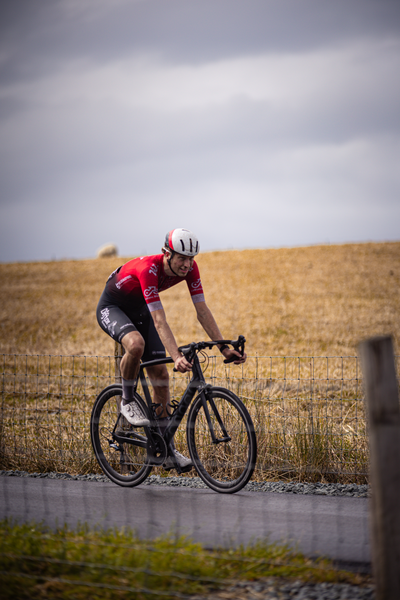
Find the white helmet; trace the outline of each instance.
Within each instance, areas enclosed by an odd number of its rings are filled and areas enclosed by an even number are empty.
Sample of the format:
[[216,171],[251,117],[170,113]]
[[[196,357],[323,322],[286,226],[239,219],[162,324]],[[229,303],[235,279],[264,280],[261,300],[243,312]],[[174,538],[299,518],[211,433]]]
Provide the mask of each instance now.
[[166,234],[164,246],[164,250],[178,253],[186,256],[193,257],[199,253],[199,243],[197,238],[190,230],[179,228],[170,231]]

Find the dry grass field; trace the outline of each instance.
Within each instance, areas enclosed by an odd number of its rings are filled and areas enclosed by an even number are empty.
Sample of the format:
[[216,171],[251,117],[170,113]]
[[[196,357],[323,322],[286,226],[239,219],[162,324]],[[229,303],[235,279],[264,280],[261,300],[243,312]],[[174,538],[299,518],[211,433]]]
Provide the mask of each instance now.
[[[211,363],[206,375],[217,385],[228,386],[245,400],[256,427],[259,451],[256,478],[294,477],[300,480],[347,481],[365,482],[368,469],[368,453],[359,369],[355,358],[359,341],[373,335],[392,334],[398,354],[400,335],[400,245],[391,243],[217,252],[201,254],[198,259],[207,301],[225,338],[245,334],[249,359],[244,368],[228,367]],[[2,382],[2,440],[0,468],[20,468],[28,470],[51,470],[85,473],[96,469],[88,435],[88,421],[94,398],[101,387],[114,380],[113,361],[86,357],[114,355],[114,343],[98,326],[95,316],[96,306],[108,274],[129,258],[14,264],[0,264],[2,283],[0,292],[2,312],[0,353],[4,354]],[[197,323],[186,285],[182,284],[163,293],[162,298],[167,317],[179,344],[205,338],[205,334]],[[177,447],[185,451],[185,435],[181,427],[176,436]],[[174,381],[173,397],[178,395],[184,381]],[[63,355],[48,357],[9,357],[13,355]]]
[[[400,338],[400,242],[216,252],[200,254],[198,259],[207,301],[225,337],[236,337],[239,333],[247,336],[247,355],[347,356],[356,354],[358,341],[373,335],[392,333],[397,349]],[[36,263],[0,264],[1,282],[0,299],[2,311],[0,353],[79,354],[113,354],[113,342],[98,327],[95,316],[96,305],[109,273],[130,257],[109,259]],[[162,298],[167,317],[179,344],[205,337],[197,322],[186,287],[183,283],[163,293]]]

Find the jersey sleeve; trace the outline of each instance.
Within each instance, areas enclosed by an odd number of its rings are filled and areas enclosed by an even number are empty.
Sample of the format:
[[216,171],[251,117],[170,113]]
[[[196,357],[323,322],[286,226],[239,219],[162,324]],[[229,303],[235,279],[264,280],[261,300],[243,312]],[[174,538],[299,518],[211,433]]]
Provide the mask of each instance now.
[[186,279],[189,290],[193,303],[195,304],[199,302],[205,302],[204,292],[202,286],[199,269],[196,262],[194,262],[192,268],[189,273]]

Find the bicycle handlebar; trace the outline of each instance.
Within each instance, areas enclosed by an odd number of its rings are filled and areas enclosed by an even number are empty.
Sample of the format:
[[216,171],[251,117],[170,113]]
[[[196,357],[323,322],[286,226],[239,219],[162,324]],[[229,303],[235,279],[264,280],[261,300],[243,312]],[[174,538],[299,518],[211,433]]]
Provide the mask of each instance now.
[[[196,352],[206,349],[210,349],[214,346],[219,344],[223,344],[230,345],[243,356],[245,344],[246,340],[244,336],[240,335],[237,340],[222,340],[212,341],[192,342],[192,343],[178,348],[185,358],[191,363]],[[234,356],[229,359],[225,359],[223,363],[230,363],[236,361]]]

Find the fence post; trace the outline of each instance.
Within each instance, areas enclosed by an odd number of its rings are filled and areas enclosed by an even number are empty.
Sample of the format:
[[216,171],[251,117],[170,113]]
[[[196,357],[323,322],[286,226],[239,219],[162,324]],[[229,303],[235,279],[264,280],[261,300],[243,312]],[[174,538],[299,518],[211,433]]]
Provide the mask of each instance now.
[[377,600],[398,600],[400,596],[400,410],[392,338],[388,337],[377,337],[364,342],[359,345],[366,399],[366,406],[369,429],[371,498],[370,509],[371,544],[372,562],[376,585]]
[[123,350],[122,345],[117,342],[115,342],[114,352],[115,362],[115,382],[117,383],[121,383],[121,379],[120,364],[123,353]]

